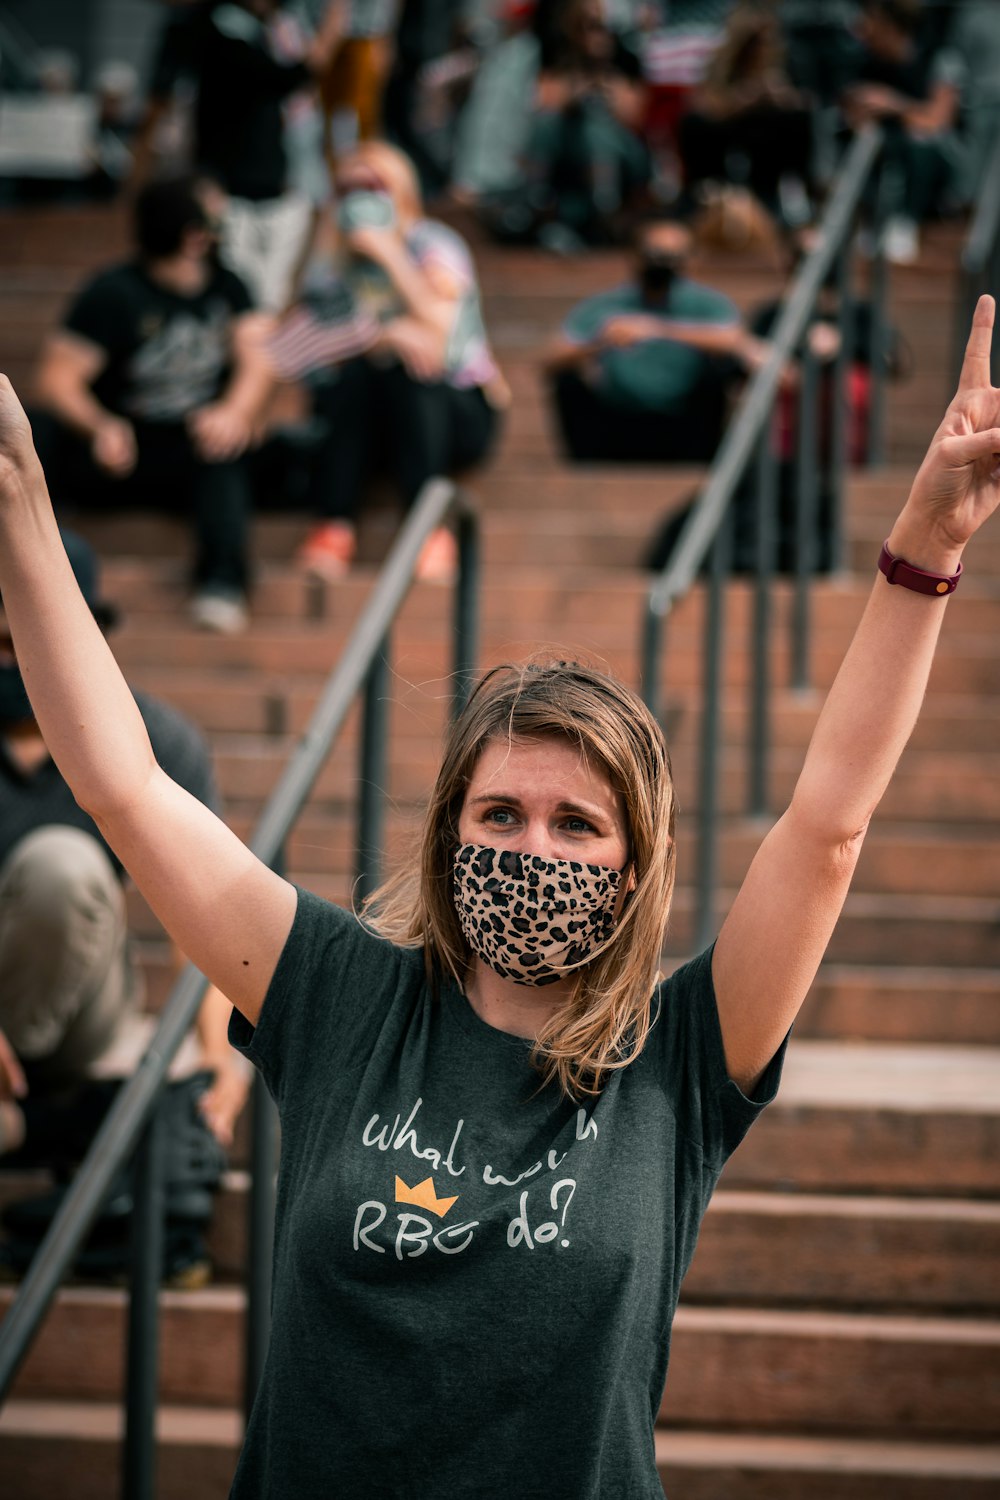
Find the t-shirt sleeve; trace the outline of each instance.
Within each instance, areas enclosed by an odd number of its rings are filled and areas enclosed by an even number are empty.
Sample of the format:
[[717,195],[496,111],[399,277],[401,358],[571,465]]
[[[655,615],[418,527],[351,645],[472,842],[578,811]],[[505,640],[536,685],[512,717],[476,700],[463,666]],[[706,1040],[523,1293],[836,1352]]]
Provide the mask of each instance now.
[[447,226],[431,221],[425,220],[417,226],[408,238],[408,247],[413,257],[422,268],[436,268],[446,273],[462,291],[477,283],[470,251],[464,240]]
[[235,1009],[230,1021],[229,1042],[258,1067],[282,1117],[316,1101],[317,1089],[327,1088],[369,1057],[395,991],[399,950],[365,930],[353,914],[297,886],[296,915],[266,993],[256,1028]]
[[573,307],[563,323],[561,332],[564,338],[574,343],[585,344],[595,338],[604,323],[615,314],[634,310],[625,291],[617,290],[599,294],[589,298]]
[[64,330],[80,336],[114,356],[128,352],[134,343],[135,335],[128,299],[121,282],[113,271],[100,275],[87,284],[71,304],[63,319],[62,326]]
[[714,945],[675,972],[656,992],[661,1007],[648,1043],[652,1044],[679,1130],[719,1171],[765,1106],[774,1100],[779,1084],[788,1037],[781,1043],[750,1099],[728,1075],[711,967]]
[[682,294],[677,300],[676,307],[672,305],[668,313],[668,318],[675,321],[688,321],[727,325],[739,322],[740,314],[736,304],[723,294],[713,288],[695,283],[690,283],[682,288]]

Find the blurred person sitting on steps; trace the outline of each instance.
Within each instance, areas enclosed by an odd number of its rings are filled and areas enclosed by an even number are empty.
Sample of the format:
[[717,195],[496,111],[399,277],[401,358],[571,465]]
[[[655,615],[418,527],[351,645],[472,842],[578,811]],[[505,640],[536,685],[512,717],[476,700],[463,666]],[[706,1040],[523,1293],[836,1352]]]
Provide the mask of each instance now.
[[853,130],[875,121],[885,133],[884,166],[888,212],[884,228],[885,257],[896,264],[911,264],[919,257],[919,226],[946,207],[961,176],[966,150],[959,128],[962,80],[966,71],[960,55],[949,47],[935,47],[925,33],[922,0],[864,0],[860,32],[863,48],[854,81],[844,92],[841,103],[844,119]]
[[[127,926],[124,868],[88,813],[80,807],[52,757],[27,695],[3,606],[0,601],[0,1156],[27,1152],[32,1160],[77,1159],[89,1141],[76,1139],[96,1082],[131,1075],[148,1043],[153,1021],[142,1014],[143,988]],[[200,1112],[222,1147],[228,1147],[248,1092],[249,1070],[226,1043],[230,1004],[216,988],[208,989],[198,1019],[198,1046],[187,1047],[183,1067],[210,1069],[215,1080],[199,1098]],[[143,692],[135,698],[159,763],[200,802],[218,814],[219,801],[209,755],[199,731],[172,707]],[[64,530],[61,537],[82,595],[104,633],[119,621],[118,609],[101,597],[96,555],[83,538]],[[183,965],[183,955],[174,948],[175,966]]]
[[734,377],[759,365],[767,346],[748,333],[734,304],[725,295],[682,274],[692,245],[691,232],[680,222],[659,218],[641,223],[634,236],[634,276],[628,281],[576,305],[542,357],[567,455],[576,461],[655,462],[708,462],[715,453],[727,417],[728,387]]
[[808,95],[793,86],[786,72],[782,34],[777,16],[755,5],[738,5],[732,11],[722,40],[679,123],[678,144],[684,179],[683,203],[686,209],[693,207],[709,183],[741,183],[780,222],[795,228],[811,217],[810,188],[813,141],[812,106]]
[[135,205],[136,258],[98,274],[84,288],[42,350],[37,394],[43,410],[35,434],[56,504],[62,508],[155,510],[192,517],[196,539],[191,616],[203,628],[232,633],[247,625],[248,541],[252,500],[243,456],[252,444],[274,381],[258,346],[270,323],[265,314],[253,313],[247,291],[235,275],[218,264],[215,253],[220,190],[206,181],[185,176],[150,184],[140,192]]
[[[466,242],[449,226],[424,216],[416,174],[407,156],[385,143],[371,141],[342,161],[336,174],[337,223],[327,225],[327,244],[307,272],[303,297],[268,342],[267,352],[278,377],[307,380],[325,432],[313,457],[308,505],[317,520],[297,556],[304,569],[326,579],[342,576],[355,556],[357,518],[369,479],[385,470],[408,507],[431,477],[458,474],[482,462],[493,443],[509,393],[492,355],[483,323],[475,268]],[[442,528],[430,535],[418,563],[418,577],[441,581],[451,576],[456,559],[453,533]]]
[[563,0],[557,5],[540,9],[536,19],[542,52],[531,126],[523,157],[525,180],[523,202],[530,205],[538,241],[563,254],[593,244],[620,243],[628,215],[643,203],[652,179],[652,161],[642,133],[648,100],[639,58],[609,26],[601,0]]

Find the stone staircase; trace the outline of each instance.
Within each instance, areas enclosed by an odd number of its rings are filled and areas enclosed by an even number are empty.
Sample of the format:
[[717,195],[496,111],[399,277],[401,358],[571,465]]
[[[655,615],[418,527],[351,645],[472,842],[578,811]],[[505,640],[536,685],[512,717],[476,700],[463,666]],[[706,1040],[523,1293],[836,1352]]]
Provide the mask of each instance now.
[[[709,1212],[675,1325],[671,1368],[657,1431],[658,1466],[673,1500],[965,1500],[1000,1494],[1000,783],[997,634],[1000,623],[1000,532],[971,546],[960,596],[950,608],[923,715],[869,837],[846,910],[795,1033],[781,1094],[731,1161]],[[573,301],[620,273],[620,259],[603,254],[578,263],[485,249],[480,256],[491,328],[517,398],[497,460],[475,484],[484,527],[483,665],[545,646],[595,656],[634,683],[645,578],[637,565],[656,520],[698,485],[697,471],[568,470],[557,457],[534,362],[541,341]],[[176,703],[210,737],[229,819],[245,836],[303,726],[374,577],[372,560],[336,589],[307,586],[289,564],[304,521],[264,516],[256,526],[259,574],[251,632],[231,641],[193,633],[180,609],[184,533],[161,519],[92,521],[83,526],[106,558],[105,589],[126,611],[115,649],[131,681]],[[869,590],[876,553],[947,398],[956,231],[932,232],[921,267],[893,274],[891,315],[912,346],[917,373],[890,395],[888,467],[850,480],[847,570],[815,587],[812,691],[775,691],[772,802],[777,811],[790,791],[814,720]],[[74,1285],[63,1289],[0,1417],[0,1492],[26,1500],[71,1492],[79,1500],[116,1493],[125,1302],[119,1290]],[[212,1229],[216,1282],[203,1292],[163,1292],[159,1466],[161,1500],[213,1500],[226,1494],[239,1439],[247,1143],[240,1137]],[[389,856],[411,838],[435,766],[448,696],[447,593],[420,584],[404,608],[392,646]],[[37,339],[84,269],[110,259],[122,242],[118,216],[46,214],[0,223],[0,361],[23,390]],[[681,806],[679,887],[666,951],[674,964],[690,951],[702,595],[696,588],[670,621],[666,692]],[[769,821],[745,818],[748,588],[734,581],[727,597],[720,916],[735,890]],[[288,847],[291,877],[340,902],[349,898],[356,723],[350,723]],[[131,898],[152,1008],[169,989],[165,942],[148,910]],[[773,271],[718,262],[700,269],[746,307],[776,294]],[[787,594],[779,592],[774,681],[787,682]],[[0,1172],[0,1201],[25,1192],[24,1176]],[[376,516],[364,555],[373,560],[388,534]]]

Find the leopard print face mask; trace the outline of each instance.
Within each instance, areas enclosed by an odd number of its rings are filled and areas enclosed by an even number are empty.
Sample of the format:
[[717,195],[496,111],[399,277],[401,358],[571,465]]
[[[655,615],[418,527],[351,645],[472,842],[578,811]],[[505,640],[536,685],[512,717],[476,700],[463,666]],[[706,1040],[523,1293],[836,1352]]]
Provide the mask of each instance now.
[[586,961],[596,947],[610,937],[615,925],[615,907],[623,872],[613,868],[564,860],[545,860],[536,856],[469,844],[460,847],[454,856],[453,893],[464,935],[472,950],[498,975],[526,986],[547,985],[566,977],[562,966]]

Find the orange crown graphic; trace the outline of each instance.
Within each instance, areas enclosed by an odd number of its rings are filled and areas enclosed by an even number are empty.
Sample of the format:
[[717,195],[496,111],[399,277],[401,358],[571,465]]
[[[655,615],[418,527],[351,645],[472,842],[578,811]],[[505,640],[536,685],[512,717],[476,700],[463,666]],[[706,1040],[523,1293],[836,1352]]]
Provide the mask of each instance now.
[[414,1188],[409,1188],[397,1174],[395,1178],[395,1201],[419,1206],[439,1217],[444,1217],[457,1200],[457,1196],[446,1198],[438,1198],[436,1194],[433,1179],[428,1177]]

